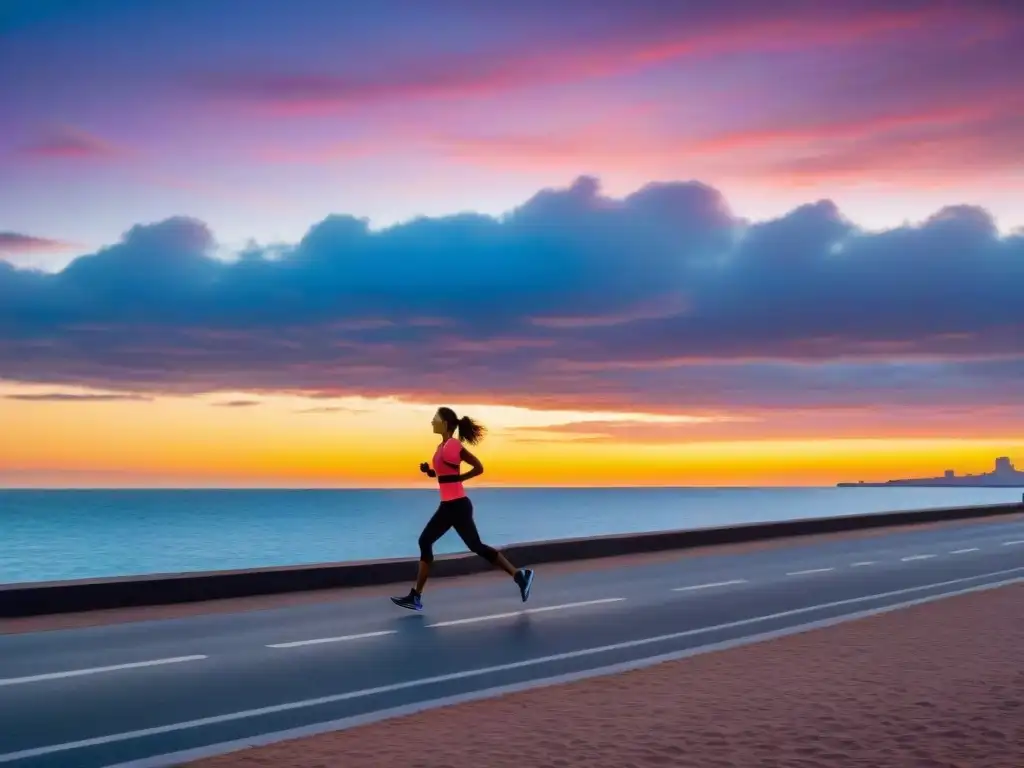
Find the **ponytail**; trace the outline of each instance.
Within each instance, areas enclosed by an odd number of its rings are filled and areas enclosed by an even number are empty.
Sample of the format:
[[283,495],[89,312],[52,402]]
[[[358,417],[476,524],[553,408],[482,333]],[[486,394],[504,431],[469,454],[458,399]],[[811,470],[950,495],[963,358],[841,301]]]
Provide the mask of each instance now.
[[486,431],[485,427],[467,416],[458,417],[452,408],[443,406],[438,409],[438,414],[444,421],[449,432],[453,434],[457,431],[460,441],[476,445],[483,437]]
[[484,426],[476,422],[471,418],[467,416],[462,416],[458,421],[458,427],[459,439],[464,442],[474,445],[481,441],[486,430]]

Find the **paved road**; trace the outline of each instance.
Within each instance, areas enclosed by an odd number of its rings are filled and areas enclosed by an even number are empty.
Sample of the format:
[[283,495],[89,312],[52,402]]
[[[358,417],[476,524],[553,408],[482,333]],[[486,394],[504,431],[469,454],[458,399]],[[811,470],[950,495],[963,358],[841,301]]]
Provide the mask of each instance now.
[[423,613],[404,612],[385,598],[366,598],[245,613],[212,615],[0,637],[0,764],[28,768],[88,768],[126,764],[137,768],[178,764],[160,756],[350,718],[371,719],[394,707],[412,708],[505,686],[524,685],[552,676],[577,675],[745,638],[1024,577],[1024,523],[991,521],[954,528],[894,533],[875,538],[833,540],[750,553],[674,559],[670,562],[547,575],[540,568],[530,602],[524,607],[512,582],[485,578],[467,586],[428,589]]

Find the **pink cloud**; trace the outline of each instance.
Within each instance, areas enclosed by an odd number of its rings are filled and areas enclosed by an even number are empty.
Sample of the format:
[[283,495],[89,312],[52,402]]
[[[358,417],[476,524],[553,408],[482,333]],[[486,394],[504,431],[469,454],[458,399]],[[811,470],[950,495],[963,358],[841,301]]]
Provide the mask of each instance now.
[[906,404],[898,408],[869,406],[730,411],[724,419],[710,421],[685,423],[661,423],[622,421],[608,422],[580,422],[544,427],[522,427],[509,430],[514,440],[532,442],[562,442],[567,439],[578,442],[617,443],[625,441],[652,444],[678,444],[713,441],[849,439],[868,439],[893,436],[923,439],[1017,439],[1024,430],[1024,413],[1018,408],[973,403],[968,407],[943,406],[915,407]]
[[[922,34],[927,26],[950,21],[950,10],[934,6],[910,11],[884,8],[845,14],[818,8],[796,17],[777,17],[770,9],[757,12],[752,19],[725,17],[695,24],[683,19],[661,20],[660,25],[625,31],[613,38],[542,48],[417,61],[393,62],[377,74],[359,75],[324,72],[203,72],[192,78],[192,85],[226,102],[253,105],[272,114],[290,116],[315,113],[358,105],[417,99],[459,99],[491,96],[505,91],[558,84],[629,73],[676,59],[712,56],[739,51],[780,51],[849,44],[895,32]],[[974,9],[970,15],[985,18],[985,10]]]
[[36,394],[16,394],[4,395],[5,399],[32,402],[71,403],[110,402],[121,401],[150,401],[152,397],[130,393],[91,393],[87,394],[60,392],[49,392]]
[[773,182],[796,186],[863,179],[870,172],[885,172],[874,181],[907,181],[916,186],[954,186],[965,181],[1024,169],[1024,113],[1009,113],[974,123],[953,123],[925,126],[915,131],[892,131],[808,150],[802,154],[756,168],[758,175]]
[[909,111],[890,111],[842,119],[808,121],[790,117],[757,128],[725,131],[701,137],[678,132],[653,133],[641,123],[613,122],[570,135],[460,135],[432,137],[437,146],[451,158],[474,164],[517,171],[559,168],[570,170],[583,166],[634,173],[686,167],[688,173],[700,168],[724,177],[740,177],[789,186],[804,186],[830,181],[908,179],[913,185],[952,184],[971,177],[988,176],[1024,166],[1024,102],[1017,93],[979,94],[976,100]]
[[437,348],[444,352],[483,354],[493,354],[504,353],[519,350],[541,349],[550,348],[557,345],[553,339],[535,338],[505,337],[496,337],[480,340],[465,339],[457,338],[442,338],[436,341]]
[[38,237],[10,231],[0,231],[0,253],[28,253],[64,250],[74,247],[72,243],[51,239]]
[[530,322],[536,326],[555,329],[590,328],[606,327],[626,324],[641,320],[655,320],[677,316],[685,313],[687,306],[686,298],[677,294],[651,300],[622,312],[614,312],[606,314],[562,316],[543,316],[531,318]]
[[925,130],[943,127],[969,126],[1007,112],[1005,98],[1013,94],[1003,94],[1001,99],[986,99],[981,103],[940,106],[931,110],[888,113],[844,120],[806,121],[779,124],[767,128],[724,132],[704,139],[688,142],[688,149],[704,152],[729,153],[744,150],[762,151],[769,146],[781,144],[801,144],[858,139],[901,131]]
[[23,148],[22,154],[32,157],[45,158],[82,159],[107,158],[121,155],[123,150],[100,138],[79,129],[68,126],[62,126],[48,132],[39,139]]

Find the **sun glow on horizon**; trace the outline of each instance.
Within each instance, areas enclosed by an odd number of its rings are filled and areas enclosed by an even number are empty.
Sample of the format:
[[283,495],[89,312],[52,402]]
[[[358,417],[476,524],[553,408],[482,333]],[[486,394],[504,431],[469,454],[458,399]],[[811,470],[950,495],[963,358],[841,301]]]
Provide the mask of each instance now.
[[[0,445],[0,485],[30,487],[345,487],[428,488],[416,469],[437,443],[428,423],[437,405],[402,401],[396,398],[326,398],[230,392],[192,396],[144,396],[85,390],[8,384],[0,389],[0,423],[5,424],[5,438]],[[480,420],[490,429],[486,440],[475,450],[488,468],[479,486],[625,486],[832,485],[838,481],[883,480],[898,476],[939,474],[949,467],[961,472],[988,470],[995,455],[1024,456],[1024,436],[1008,439],[915,438],[829,439],[727,438],[714,434],[677,442],[652,442],[631,426],[657,425],[680,429],[715,429],[739,420],[757,428],[757,419],[743,414],[691,415],[609,411],[543,410],[501,405],[455,403],[453,407]],[[620,423],[627,431],[613,439],[599,440],[602,428]],[[578,425],[578,433],[557,431]]]

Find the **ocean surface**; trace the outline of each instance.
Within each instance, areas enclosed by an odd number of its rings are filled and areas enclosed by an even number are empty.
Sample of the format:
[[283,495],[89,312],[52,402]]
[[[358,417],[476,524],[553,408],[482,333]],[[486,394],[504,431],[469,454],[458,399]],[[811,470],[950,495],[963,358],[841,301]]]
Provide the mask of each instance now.
[[[437,490],[0,490],[0,583],[26,582],[157,573],[167,573],[415,556],[419,532],[437,505]],[[1020,501],[1021,489],[966,488],[484,489],[472,491],[478,526],[484,540],[494,545],[571,537],[703,527],[896,510]],[[450,531],[435,547],[436,554],[466,551],[456,534]]]

